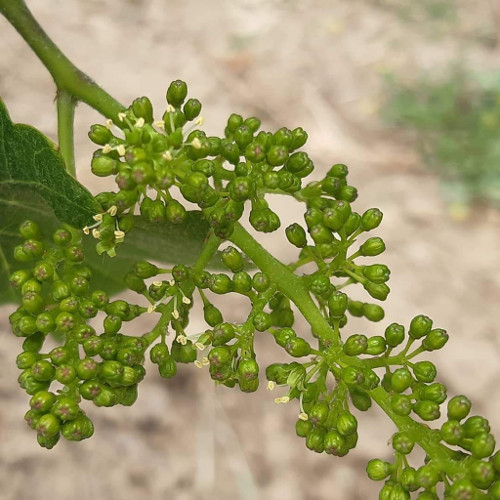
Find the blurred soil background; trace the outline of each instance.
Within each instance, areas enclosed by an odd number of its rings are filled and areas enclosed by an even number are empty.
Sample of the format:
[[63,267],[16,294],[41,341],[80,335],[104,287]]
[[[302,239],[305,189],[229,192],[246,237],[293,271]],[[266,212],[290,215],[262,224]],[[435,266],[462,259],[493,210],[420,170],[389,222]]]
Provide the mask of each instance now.
[[[349,164],[352,183],[360,189],[357,212],[376,205],[386,214],[379,232],[389,247],[381,260],[392,268],[391,289],[383,325],[351,321],[347,332],[379,333],[391,321],[407,324],[415,314],[425,313],[452,335],[443,353],[430,355],[451,395],[464,392],[474,400],[474,412],[485,415],[498,430],[500,423],[499,384],[500,204],[500,2],[496,0],[363,0],[209,0],[120,0],[34,0],[27,3],[48,32],[74,62],[126,105],[139,95],[149,95],[159,113],[165,107],[164,94],[169,82],[177,77],[189,82],[190,95],[203,101],[207,132],[220,133],[230,112],[262,117],[264,129],[303,126],[309,133],[309,151],[321,176],[333,162]],[[29,400],[17,386],[15,359],[22,343],[7,331],[11,307],[0,308],[0,498],[55,500],[203,499],[328,500],[377,498],[379,486],[370,483],[363,470],[369,458],[392,456],[387,442],[395,428],[376,408],[361,416],[359,446],[342,460],[308,451],[300,438],[295,437],[296,404],[276,406],[263,382],[257,394],[247,395],[222,387],[214,387],[206,372],[185,366],[174,380],[164,381],[151,369],[141,387],[138,402],[131,408],[88,408],[97,429],[93,438],[78,444],[63,441],[51,451],[42,450],[22,419]],[[7,22],[0,18],[0,92],[15,122],[31,123],[56,141],[54,89],[50,76]],[[93,146],[86,136],[89,125],[104,120],[83,104],[77,109],[76,146],[79,179],[97,193],[99,182],[88,174]],[[282,355],[264,334],[257,347],[262,368]],[[301,218],[301,207],[278,198],[283,227]],[[283,259],[291,258],[281,236],[271,235],[263,239]],[[247,306],[235,303],[228,312],[229,321],[241,318]],[[137,334],[148,330],[146,324],[136,324]],[[193,333],[202,323],[194,318]]]

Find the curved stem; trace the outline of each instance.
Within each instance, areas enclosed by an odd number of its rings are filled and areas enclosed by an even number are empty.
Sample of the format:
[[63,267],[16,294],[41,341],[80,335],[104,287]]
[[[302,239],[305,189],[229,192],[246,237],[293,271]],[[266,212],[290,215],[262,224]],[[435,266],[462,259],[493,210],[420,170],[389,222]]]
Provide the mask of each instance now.
[[76,103],[74,98],[67,92],[63,90],[59,90],[57,94],[58,137],[59,149],[67,170],[73,177],[76,177],[74,150],[74,116]]
[[0,0],[0,11],[11,24],[25,40],[51,74],[58,89],[66,92],[80,101],[84,102],[104,115],[118,123],[117,115],[125,109],[122,105],[101,88],[84,73],[75,66],[61,51],[49,37],[31,13],[23,0]]
[[[264,273],[268,274],[276,287],[294,302],[310,325],[317,336],[325,343],[331,345],[327,357],[328,365],[332,361],[337,365],[344,366],[349,365],[366,366],[368,361],[344,355],[341,348],[334,344],[335,337],[334,332],[311,298],[301,279],[288,268],[268,253],[240,224],[236,224],[234,232],[229,239],[243,251]],[[439,442],[439,433],[422,424],[416,422],[411,418],[395,414],[391,407],[390,397],[384,389],[380,386],[370,392],[371,397],[393,421],[400,430],[409,433],[414,441],[435,461],[439,462],[451,478],[462,471],[462,465],[458,460],[450,460],[456,453]],[[380,360],[380,365],[372,363],[373,367],[383,365],[388,360]]]

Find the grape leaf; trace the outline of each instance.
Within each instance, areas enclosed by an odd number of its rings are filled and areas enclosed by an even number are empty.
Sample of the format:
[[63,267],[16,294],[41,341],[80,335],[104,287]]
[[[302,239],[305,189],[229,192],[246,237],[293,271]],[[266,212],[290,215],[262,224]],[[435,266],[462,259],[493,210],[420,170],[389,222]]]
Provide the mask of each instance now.
[[[20,223],[30,218],[39,224],[45,236],[49,237],[54,230],[64,222],[78,229],[92,222],[92,215],[101,211],[99,205],[87,189],[65,171],[63,161],[52,143],[40,132],[30,126],[12,123],[3,103],[0,99],[0,303],[12,301],[16,299],[8,284],[8,278],[11,272],[22,267],[12,259],[13,248],[22,241],[17,232]],[[192,264],[200,252],[209,229],[209,225],[200,212],[189,212],[186,222],[179,226],[168,223],[158,224],[149,223],[143,217],[137,217],[135,226],[127,235],[123,244],[118,247],[118,256],[112,260],[106,256],[98,256],[95,250],[95,241],[91,236],[84,238],[87,259],[94,272],[93,286],[114,293],[123,289],[123,278],[136,260],[148,259],[168,263]],[[220,258],[216,256],[212,263],[213,267],[221,267]]]
[[31,218],[38,222],[42,228],[51,230],[57,225],[58,221],[67,223],[80,228],[92,220],[92,215],[99,211],[99,205],[90,192],[66,172],[63,161],[52,142],[36,129],[27,125],[12,123],[4,103],[0,98],[0,303],[13,298],[8,286],[7,279],[11,271],[17,267],[12,258],[13,247],[18,244],[17,227],[23,220]]

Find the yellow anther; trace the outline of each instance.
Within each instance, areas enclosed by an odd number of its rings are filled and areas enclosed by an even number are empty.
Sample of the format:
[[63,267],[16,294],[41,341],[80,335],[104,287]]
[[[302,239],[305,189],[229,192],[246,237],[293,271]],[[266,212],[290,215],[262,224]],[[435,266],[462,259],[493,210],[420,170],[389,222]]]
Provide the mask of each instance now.
[[182,345],[186,345],[188,340],[186,336],[182,335],[179,335],[176,339],[177,342]]
[[145,121],[144,118],[140,117],[141,118],[138,118],[135,124],[135,125],[137,128],[141,128],[145,125]]
[[101,234],[99,230],[95,229],[92,230],[92,235],[95,239],[99,239],[99,238]]
[[196,342],[195,345],[198,350],[202,351],[204,350],[206,346],[204,344],[200,342]]
[[197,137],[195,137],[192,141],[190,145],[196,149],[201,149],[202,145],[202,144],[199,138]]
[[182,303],[187,305],[191,304],[191,300],[188,297],[184,296],[182,298]]
[[124,145],[122,144],[115,148],[120,156],[124,156],[126,153],[126,149]]
[[125,239],[124,238],[125,236],[125,232],[120,230],[115,230],[114,233],[115,238],[119,240]]
[[157,127],[158,128],[163,129],[165,128],[165,124],[164,121],[160,120],[156,121],[154,121],[153,125]]
[[162,286],[163,282],[159,280],[155,281],[153,283],[154,286],[158,287]]
[[152,304],[148,306],[147,311],[148,313],[152,313],[156,309],[156,305],[154,304]]
[[171,152],[169,151],[165,151],[167,152],[164,152],[162,156],[165,160],[170,161],[171,161],[173,157],[172,156]]
[[170,104],[168,104],[166,108],[166,110],[168,113],[172,113],[175,112],[175,107]]
[[202,116],[200,116],[195,122],[196,125],[200,126],[204,124],[204,117]]
[[300,414],[299,412],[298,418],[303,421],[307,421],[309,417],[308,416],[305,412],[301,412]]
[[113,149],[111,145],[107,144],[105,146],[104,144],[103,151],[101,151],[105,154],[106,154],[110,153]]
[[173,279],[168,282],[168,283],[170,286],[174,286],[175,284],[175,280]]
[[103,214],[95,214],[93,217],[93,219],[97,222],[101,222],[103,218]]
[[88,226],[85,226],[83,229],[84,234],[88,235],[90,234],[90,230]]
[[206,356],[202,358],[202,363],[204,366],[208,366],[210,363],[209,359]]
[[178,311],[176,310],[174,310],[172,314],[172,317],[177,320],[178,318],[179,320],[179,316],[180,316]]
[[119,114],[117,115],[120,122],[123,122],[126,117],[126,114],[122,112],[119,112],[121,113],[117,113]]
[[113,218],[116,215],[117,211],[117,207],[114,205],[110,207],[107,211]]
[[109,130],[110,129],[112,128],[114,124],[112,120],[111,119],[107,119],[106,122],[106,126]]
[[267,386],[267,390],[272,391],[274,390],[275,386],[275,382],[271,381],[268,381]]
[[287,404],[290,400],[291,399],[287,396],[283,396],[282,398],[281,396],[281,403],[283,404]]
[[201,362],[197,360],[194,363],[194,364],[196,367],[201,369],[202,367],[203,369],[203,366]]

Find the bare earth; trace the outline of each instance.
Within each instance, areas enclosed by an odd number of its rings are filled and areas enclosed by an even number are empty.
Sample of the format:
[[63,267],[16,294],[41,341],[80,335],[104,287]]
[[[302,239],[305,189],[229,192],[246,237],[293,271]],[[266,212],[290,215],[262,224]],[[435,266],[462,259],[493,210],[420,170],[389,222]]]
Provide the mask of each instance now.
[[[110,0],[41,0],[28,2],[42,24],[72,60],[125,104],[139,95],[149,95],[159,111],[163,109],[166,86],[177,77],[188,81],[192,95],[203,101],[207,131],[220,132],[230,112],[261,116],[266,128],[303,126],[310,134],[310,151],[320,173],[337,161],[350,165],[352,181],[360,190],[359,211],[376,205],[386,214],[380,233],[389,248],[383,260],[392,268],[391,295],[387,303],[385,324],[396,321],[407,324],[413,315],[423,312],[452,334],[445,352],[430,356],[440,368],[439,377],[452,395],[463,391],[473,398],[475,411],[486,416],[498,430],[500,422],[499,388],[500,214],[488,208],[473,209],[467,218],[452,217],[436,178],[421,165],[411,134],[385,128],[376,117],[383,102],[381,74],[390,71],[410,79],[426,68],[443,73],[457,59],[476,73],[498,68],[500,53],[498,45],[482,43],[484,36],[494,37],[500,10],[496,1],[459,2],[458,23],[405,21],[396,12],[406,2],[393,0],[214,1]],[[15,384],[18,375],[14,361],[21,342],[7,331],[11,307],[0,308],[0,498],[56,500],[200,499],[329,500],[377,498],[378,485],[371,484],[363,470],[369,458],[391,456],[387,441],[395,429],[377,409],[361,416],[359,447],[343,460],[311,453],[294,433],[297,405],[274,405],[274,395],[263,389],[251,396],[213,386],[207,374],[187,366],[174,381],[161,380],[152,370],[142,385],[138,403],[132,408],[88,409],[96,425],[95,437],[81,444],[62,442],[50,452],[39,448],[33,432],[22,421],[28,398]],[[0,92],[14,121],[32,124],[55,139],[54,87],[47,73],[11,27],[0,18]],[[95,192],[100,188],[88,169],[92,146],[85,136],[90,124],[102,119],[81,104],[77,120],[77,150],[80,179]],[[258,352],[262,367],[281,356],[272,342],[263,336]],[[281,201],[283,227],[301,216],[299,207]],[[351,321],[349,332],[380,333],[383,326]],[[264,239],[284,260],[282,237],[272,236]],[[237,320],[246,309],[243,303],[229,312],[229,320]],[[192,331],[202,324],[195,318]],[[138,334],[148,326],[137,325]]]

